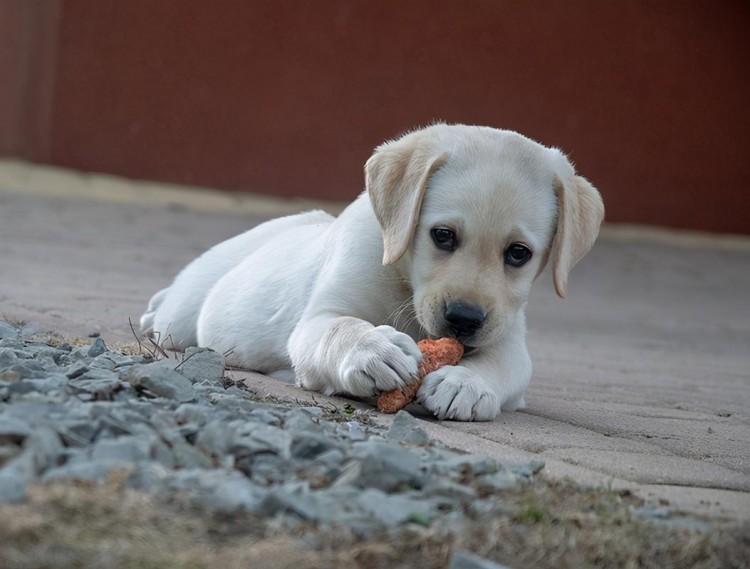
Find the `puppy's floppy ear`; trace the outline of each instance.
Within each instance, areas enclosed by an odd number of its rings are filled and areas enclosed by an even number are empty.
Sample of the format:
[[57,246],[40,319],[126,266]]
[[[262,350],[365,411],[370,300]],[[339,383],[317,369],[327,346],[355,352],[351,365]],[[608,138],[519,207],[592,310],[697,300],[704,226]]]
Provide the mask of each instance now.
[[365,165],[366,188],[374,211],[382,230],[384,245],[383,265],[393,264],[402,257],[410,245],[419,219],[422,202],[430,176],[446,159],[447,155],[436,152],[425,138],[431,138],[423,131],[417,131],[392,142],[381,145],[370,158]]
[[573,267],[592,247],[598,235],[600,226],[604,216],[604,206],[599,192],[584,178],[570,172],[567,176],[557,178],[555,184],[558,206],[557,228],[551,249],[554,283],[557,294],[562,298],[566,297],[567,278]]

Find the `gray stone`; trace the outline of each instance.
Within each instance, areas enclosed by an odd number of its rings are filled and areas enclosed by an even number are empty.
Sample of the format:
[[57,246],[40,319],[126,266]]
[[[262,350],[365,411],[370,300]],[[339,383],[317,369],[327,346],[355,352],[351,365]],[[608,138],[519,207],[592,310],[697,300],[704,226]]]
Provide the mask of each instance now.
[[116,368],[116,363],[112,357],[112,354],[109,352],[105,352],[96,357],[90,362],[89,367],[92,369],[103,369],[107,370],[112,371]]
[[45,370],[50,371],[55,371],[59,369],[58,365],[54,358],[48,355],[40,357],[39,362]]
[[16,363],[8,367],[2,371],[9,372],[15,372],[16,376],[22,379],[42,377],[46,374],[46,371],[40,363],[32,360],[20,360],[24,363]]
[[9,323],[4,321],[0,321],[0,339],[17,339],[19,335],[18,330],[16,327]]
[[0,348],[0,369],[4,369],[11,366],[18,361],[18,357],[15,351],[10,348]]
[[116,373],[103,369],[90,369],[81,375],[69,381],[68,385],[77,392],[89,394],[93,398],[99,400],[111,400],[117,390],[121,387],[122,383]]
[[533,459],[529,462],[511,463],[507,464],[506,468],[519,478],[523,479],[528,481],[541,471],[545,465],[544,461],[540,459]]
[[273,453],[287,460],[291,455],[291,436],[288,432],[278,428],[264,424],[250,421],[239,425],[232,440],[230,451],[234,454],[240,456],[263,453]]
[[203,508],[220,513],[231,514],[241,510],[256,511],[262,502],[264,491],[251,483],[247,478],[237,471],[207,470],[196,469],[179,471],[168,480],[169,487],[175,492],[187,492],[195,496],[194,501]]
[[174,368],[192,382],[206,382],[212,384],[221,384],[224,375],[225,367],[225,361],[222,355],[208,348],[197,348],[193,347],[186,350],[184,354],[184,359]]
[[71,365],[66,374],[67,378],[73,379],[78,377],[89,371],[89,367],[87,363],[83,361],[78,361]]
[[21,453],[22,449],[19,445],[14,445],[9,444],[5,445],[0,445],[0,469],[11,460],[17,456]]
[[201,425],[205,423],[206,416],[208,409],[204,406],[191,403],[183,403],[176,408],[173,414],[178,424],[190,423],[194,423]]
[[303,520],[312,521],[329,521],[335,519],[338,512],[337,501],[325,499],[325,493],[312,493],[306,484],[288,483],[273,488],[268,492],[260,506],[260,512],[267,516],[272,516],[291,513]]
[[34,464],[35,474],[39,474],[52,467],[57,466],[64,451],[63,445],[58,435],[51,427],[42,425],[43,426],[36,426],[32,434],[28,437],[24,443],[24,453],[28,452],[33,456]]
[[32,386],[34,390],[42,393],[51,391],[64,389],[68,383],[64,375],[60,374],[51,374],[46,377],[38,379],[28,379],[23,382],[31,386]]
[[457,501],[468,500],[473,500],[476,496],[476,492],[472,487],[454,482],[443,478],[433,478],[427,483],[423,489],[425,495],[430,496],[443,497],[448,499]]
[[126,479],[124,484],[129,488],[145,492],[149,492],[155,494],[161,494],[166,481],[170,475],[170,471],[161,464],[154,462],[138,463]]
[[417,488],[421,486],[423,481],[423,474],[421,470],[421,462],[417,456],[407,448],[392,445],[375,441],[367,441],[359,444],[356,453],[361,460],[361,470],[355,484],[363,488],[374,488],[389,492],[410,488]]
[[481,557],[462,549],[454,549],[450,560],[448,569],[507,569],[507,566],[499,564]]
[[321,433],[303,431],[294,434],[292,438],[291,447],[291,456],[300,459],[311,459],[338,446],[338,443],[329,436],[326,436]]
[[211,468],[214,464],[210,457],[205,454],[195,447],[185,442],[176,442],[171,449],[176,466],[180,468]]
[[305,407],[298,407],[299,412],[304,413],[312,417],[318,418],[322,418],[324,415],[324,408],[317,406],[309,406]]
[[340,466],[344,460],[345,456],[344,452],[338,448],[333,448],[320,454],[315,458],[315,462],[322,464],[329,468],[336,467]]
[[475,482],[477,490],[483,495],[489,494],[517,487],[520,482],[520,478],[507,469],[502,469],[497,472],[481,475],[477,477]]
[[87,357],[94,358],[108,351],[107,346],[101,338],[97,338],[91,345],[86,353]]
[[9,348],[15,350],[24,350],[25,347],[23,342],[17,339],[5,338],[7,339],[0,339],[0,348]]
[[125,435],[114,438],[100,440],[94,445],[92,453],[92,459],[96,461],[117,461],[128,464],[151,460],[153,458],[152,454],[157,441],[155,437],[139,437]]
[[93,441],[95,435],[98,430],[98,424],[87,418],[77,419],[67,418],[56,426],[57,432],[67,446],[83,447],[88,446],[89,443]]
[[339,432],[343,434],[349,441],[363,441],[368,438],[366,428],[360,423],[356,421],[350,421],[342,425],[337,425]]
[[455,455],[451,458],[446,458],[438,462],[432,463],[432,471],[441,474],[446,474],[454,478],[463,478],[498,472],[500,466],[496,460],[479,455],[469,454],[460,454],[450,453]]
[[25,421],[16,417],[3,415],[0,415],[0,445],[11,444],[21,444],[32,432],[31,426]]
[[71,351],[67,356],[67,361],[72,362],[82,360],[89,358],[88,352],[91,346],[79,346],[71,350]]
[[172,369],[171,365],[166,365],[161,361],[143,366],[134,366],[129,369],[124,378],[134,387],[147,390],[156,396],[183,402],[194,401],[195,395],[192,384],[187,378]]
[[23,502],[26,497],[26,490],[28,482],[35,478],[35,458],[33,453],[24,451],[9,462],[4,465],[0,470],[0,505],[11,504],[17,504]]
[[435,517],[435,509],[429,500],[418,500],[408,496],[398,495],[388,495],[376,489],[368,488],[361,493],[357,500],[359,505],[381,523],[388,527],[410,522],[427,524]]
[[217,460],[229,453],[230,446],[234,445],[235,435],[241,422],[220,419],[209,421],[199,432],[195,442],[195,446],[209,456]]
[[296,409],[292,409],[286,416],[284,420],[284,429],[302,431],[317,430],[318,419],[313,417],[312,415],[298,408]]
[[271,425],[278,426],[281,422],[279,415],[273,413],[265,409],[255,409],[250,412],[249,417],[256,421],[262,422]]
[[430,438],[414,417],[406,411],[400,409],[396,415],[392,424],[385,436],[389,440],[416,445],[425,445],[429,443]]

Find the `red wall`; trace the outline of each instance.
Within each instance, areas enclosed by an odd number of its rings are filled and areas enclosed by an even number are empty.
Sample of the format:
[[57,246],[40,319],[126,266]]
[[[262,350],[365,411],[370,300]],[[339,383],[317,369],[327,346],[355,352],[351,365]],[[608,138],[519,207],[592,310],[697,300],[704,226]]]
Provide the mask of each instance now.
[[538,0],[400,1],[351,0],[208,2],[197,0],[62,0],[58,22],[49,131],[32,158],[65,166],[143,178],[281,194],[350,199],[362,189],[362,165],[375,145],[407,128],[437,119],[510,128],[569,152],[579,168],[603,193],[609,220],[646,223],[750,234],[750,150],[748,4],[744,1],[622,1],[570,0],[564,3]]

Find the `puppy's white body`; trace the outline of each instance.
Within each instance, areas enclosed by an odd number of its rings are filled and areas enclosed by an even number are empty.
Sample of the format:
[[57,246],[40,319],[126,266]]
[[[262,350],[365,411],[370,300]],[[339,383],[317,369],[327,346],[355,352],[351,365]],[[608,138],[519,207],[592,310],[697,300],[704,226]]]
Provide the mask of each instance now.
[[[141,321],[143,331],[170,338],[179,350],[195,344],[226,353],[230,364],[282,377],[295,376],[302,387],[323,392],[368,396],[412,382],[421,356],[415,342],[422,337],[459,333],[446,321],[449,305],[460,303],[476,307],[482,314],[480,325],[460,339],[474,350],[457,366],[447,366],[428,376],[419,391],[418,401],[441,418],[491,420],[503,409],[519,409],[532,370],[525,342],[525,307],[531,285],[550,255],[554,260],[557,291],[563,296],[568,270],[592,245],[604,212],[597,191],[578,176],[560,151],[544,147],[517,134],[483,127],[436,125],[409,134],[379,148],[367,164],[367,190],[337,218],[318,211],[273,220],[214,247],[183,270],[171,286],[155,295]],[[439,249],[431,236],[434,228],[449,228],[457,238],[457,247],[450,251]],[[531,258],[520,267],[508,265],[507,250],[518,243],[531,250]]]

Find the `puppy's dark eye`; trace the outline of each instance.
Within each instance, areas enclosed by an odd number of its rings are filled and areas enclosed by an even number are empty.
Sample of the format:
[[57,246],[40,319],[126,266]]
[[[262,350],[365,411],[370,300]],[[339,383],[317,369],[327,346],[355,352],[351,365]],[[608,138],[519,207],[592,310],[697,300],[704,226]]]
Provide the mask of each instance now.
[[431,236],[436,246],[442,250],[451,251],[455,250],[458,244],[455,232],[449,229],[437,227],[431,230]]
[[527,263],[532,258],[532,253],[530,249],[524,245],[517,243],[513,243],[505,252],[505,263],[513,267],[520,267]]

